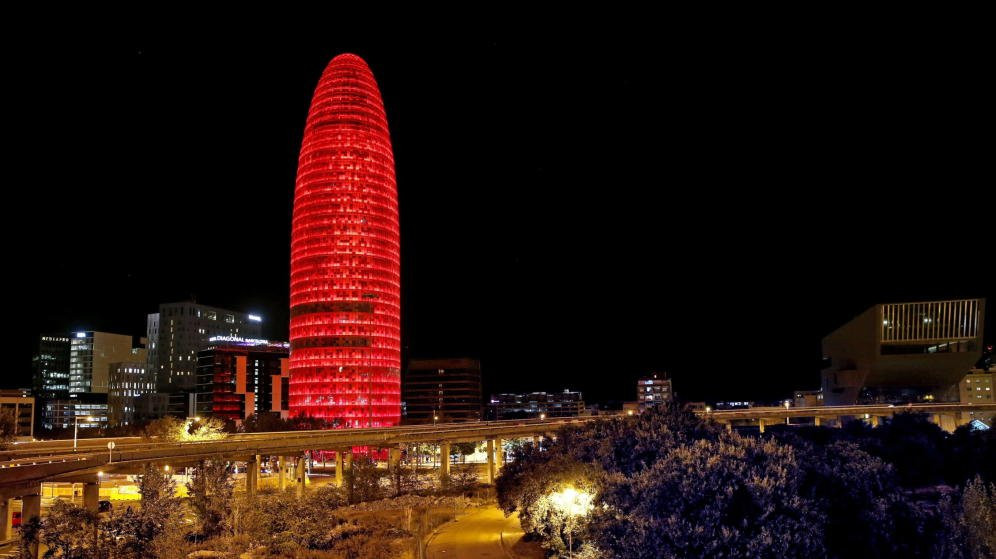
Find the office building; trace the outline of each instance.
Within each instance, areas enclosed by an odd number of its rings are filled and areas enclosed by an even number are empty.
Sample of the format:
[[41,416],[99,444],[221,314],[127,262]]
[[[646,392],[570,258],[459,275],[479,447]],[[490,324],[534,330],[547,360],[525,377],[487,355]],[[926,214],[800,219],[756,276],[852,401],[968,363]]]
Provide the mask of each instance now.
[[857,403],[900,403],[949,399],[957,400],[955,386],[981,357],[985,299],[963,299],[957,300],[885,304],[875,305],[823,339],[823,351],[826,367],[822,372],[822,391],[826,405],[845,405]]
[[639,403],[641,408],[645,408],[663,403],[672,402],[674,399],[671,379],[665,374],[654,374],[650,377],[638,379],[636,390],[636,399]]
[[141,358],[128,362],[114,363],[110,365],[108,396],[108,407],[109,425],[113,427],[134,424],[139,416],[137,409],[138,398],[145,394],[150,394],[156,391],[154,375],[147,370],[147,363],[145,357],[145,350],[141,350],[140,354],[135,356]]
[[33,358],[33,392],[35,396],[40,398],[59,397],[66,397],[69,391],[71,338],[66,335],[48,335],[40,335],[37,350]]
[[[141,423],[163,417],[168,415],[170,394],[158,392],[140,394],[135,400],[135,423]],[[189,416],[184,412],[183,417]],[[150,381],[153,377],[150,373]]]
[[46,429],[73,429],[78,415],[78,429],[87,429],[102,428],[108,426],[108,414],[107,393],[94,393],[73,393],[71,397],[46,400],[42,412],[42,426]]
[[260,339],[262,317],[187,301],[161,304],[158,312],[148,315],[147,323],[148,351],[148,368],[156,377],[157,389],[162,392],[194,391],[196,384],[197,353],[209,345],[210,338],[220,336],[240,337],[250,339]]
[[299,158],[292,220],[290,278],[290,413],[342,422],[345,427],[379,427],[395,425],[400,421],[401,380],[400,267],[400,234],[394,164],[386,117],[378,86],[368,65],[357,55],[341,54],[330,61],[317,85],[308,115]]
[[102,332],[89,331],[75,333],[71,338],[69,368],[69,393],[108,393],[110,363],[130,361],[132,356],[132,336]]
[[459,357],[458,359],[411,359],[404,377],[402,389],[406,415],[402,418],[404,424],[430,424],[434,422],[452,422],[477,421],[481,419],[483,404],[480,361]]
[[268,413],[288,418],[289,344],[285,342],[270,342],[266,340],[249,340],[227,337],[212,338],[212,345],[198,353],[198,380],[194,412],[199,416],[213,416],[239,423],[251,415]]
[[17,438],[30,439],[34,437],[34,422],[36,399],[30,395],[28,389],[21,390],[0,390],[0,409],[5,410],[9,410],[13,413],[16,423],[16,434]]
[[565,389],[563,392],[537,392],[525,394],[504,394],[492,395],[489,405],[488,415],[490,419],[502,420],[506,419],[535,418],[542,416],[548,418],[581,416],[585,414],[585,405],[581,393]]

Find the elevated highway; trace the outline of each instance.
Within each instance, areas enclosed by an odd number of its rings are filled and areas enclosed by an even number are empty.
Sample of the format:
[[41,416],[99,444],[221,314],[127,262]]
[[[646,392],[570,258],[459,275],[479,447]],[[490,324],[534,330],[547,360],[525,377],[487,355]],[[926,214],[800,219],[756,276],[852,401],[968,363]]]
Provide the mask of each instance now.
[[[207,459],[232,460],[258,462],[260,456],[297,457],[311,450],[336,450],[341,459],[350,455],[352,447],[371,447],[395,451],[404,443],[434,443],[445,447],[448,459],[448,447],[453,443],[489,441],[489,445],[500,448],[501,439],[548,436],[564,426],[589,421],[596,418],[579,417],[558,419],[538,420],[533,419],[374,428],[234,434],[218,440],[178,442],[165,442],[137,437],[80,439],[74,452],[72,440],[21,443],[0,454],[0,500],[36,492],[40,483],[59,481],[94,481],[99,474],[122,473],[138,473],[146,464],[167,465],[178,467]],[[112,451],[107,446],[112,440],[116,444]],[[341,467],[337,472],[337,479],[341,474]],[[489,455],[490,463],[496,456]],[[397,459],[401,455],[392,452]]]
[[893,416],[899,413],[926,413],[940,426],[948,431],[953,431],[958,424],[965,422],[960,419],[967,414],[987,414],[996,412],[996,403],[969,404],[955,403],[928,403],[926,404],[830,406],[800,407],[761,407],[740,409],[695,411],[697,415],[710,418],[731,428],[735,423],[757,425],[763,433],[766,426],[794,418],[812,418],[816,426],[827,420],[834,420],[839,424],[842,418],[866,419],[873,425],[877,425],[880,418]]

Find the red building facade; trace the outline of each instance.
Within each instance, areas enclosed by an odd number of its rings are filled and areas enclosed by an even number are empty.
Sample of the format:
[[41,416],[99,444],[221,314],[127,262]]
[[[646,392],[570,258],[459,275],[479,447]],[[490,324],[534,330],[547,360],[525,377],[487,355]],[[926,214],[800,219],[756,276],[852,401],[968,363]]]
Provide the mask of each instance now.
[[379,427],[399,424],[400,414],[400,240],[397,194],[392,148],[379,88],[367,64],[359,56],[345,54],[335,57],[325,69],[312,99],[299,158],[292,225],[290,307],[290,367],[289,400],[291,416],[306,415],[333,421],[344,427]]

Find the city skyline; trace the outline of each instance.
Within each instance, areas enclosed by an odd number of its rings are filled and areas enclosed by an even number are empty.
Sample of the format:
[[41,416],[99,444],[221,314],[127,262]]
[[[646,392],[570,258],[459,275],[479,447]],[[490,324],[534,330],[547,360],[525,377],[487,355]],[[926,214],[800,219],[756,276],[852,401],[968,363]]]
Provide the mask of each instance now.
[[[162,304],[195,296],[203,304],[262,314],[264,338],[288,340],[287,252],[297,152],[314,83],[329,58],[354,51],[369,63],[381,84],[397,160],[402,236],[403,356],[480,358],[486,393],[570,389],[627,400],[635,378],[659,371],[670,372],[678,395],[691,400],[775,397],[820,386],[820,339],[877,303],[993,296],[991,241],[984,224],[986,195],[967,191],[975,176],[973,121],[955,98],[977,90],[942,87],[930,79],[949,73],[936,59],[897,61],[887,82],[856,48],[828,54],[816,44],[772,59],[763,44],[732,54],[722,47],[670,59],[635,38],[614,48],[509,37],[492,33],[451,54],[445,70],[425,63],[424,51],[380,42],[247,49],[243,61],[212,44],[145,41],[105,48],[78,46],[88,55],[63,61],[64,76],[87,78],[74,103],[73,126],[63,129],[73,146],[58,164],[45,164],[47,187],[28,191],[26,207],[7,226],[34,235],[15,250],[17,315],[28,317],[16,346],[16,370],[2,379],[6,387],[29,386],[32,345],[39,334],[95,330],[143,336],[146,315]],[[26,146],[49,146],[45,132],[63,121],[40,110],[62,98],[44,91],[61,79],[33,69],[59,49],[56,45],[14,65],[16,88],[13,130],[25,142],[13,152],[22,176],[41,162]],[[966,184],[958,199],[939,205],[906,193],[911,186],[946,190]],[[897,86],[925,78],[918,90]]]

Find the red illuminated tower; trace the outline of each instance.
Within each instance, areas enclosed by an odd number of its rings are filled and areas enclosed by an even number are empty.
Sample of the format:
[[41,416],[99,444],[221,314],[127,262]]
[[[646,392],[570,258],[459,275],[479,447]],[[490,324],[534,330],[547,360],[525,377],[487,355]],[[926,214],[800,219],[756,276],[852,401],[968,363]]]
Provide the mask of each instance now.
[[292,223],[290,307],[290,367],[289,398],[290,414],[338,420],[343,427],[394,426],[400,421],[400,237],[394,161],[384,108],[376,81],[367,64],[358,55],[341,54],[330,62],[320,79],[310,107],[299,158]]

